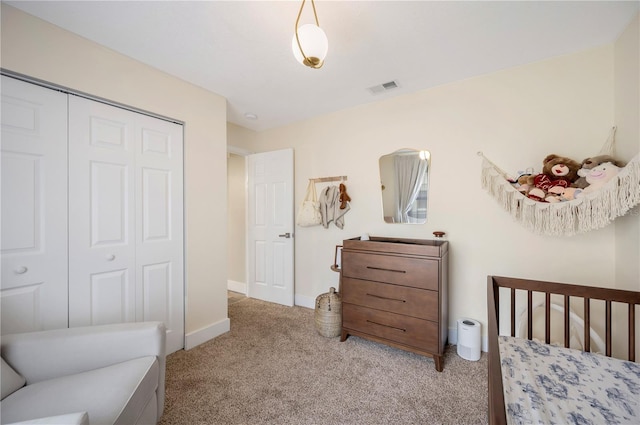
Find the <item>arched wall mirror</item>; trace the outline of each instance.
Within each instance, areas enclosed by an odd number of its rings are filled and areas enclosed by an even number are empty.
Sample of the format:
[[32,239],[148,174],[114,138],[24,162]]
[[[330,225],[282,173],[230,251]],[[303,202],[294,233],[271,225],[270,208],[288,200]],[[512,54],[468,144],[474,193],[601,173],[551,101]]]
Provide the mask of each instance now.
[[383,156],[379,159],[384,221],[388,223],[421,224],[426,224],[428,199],[428,189],[430,161],[430,153],[424,150],[402,149]]

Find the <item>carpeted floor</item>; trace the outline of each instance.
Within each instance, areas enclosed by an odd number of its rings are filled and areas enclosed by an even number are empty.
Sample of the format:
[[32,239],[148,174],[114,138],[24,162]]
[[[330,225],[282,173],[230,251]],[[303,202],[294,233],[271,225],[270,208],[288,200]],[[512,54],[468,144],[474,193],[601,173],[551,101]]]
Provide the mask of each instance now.
[[229,305],[231,331],[191,350],[175,352],[167,358],[166,402],[161,425],[234,424],[250,425],[263,424],[357,425],[395,424],[487,424],[487,363],[485,353],[479,362],[466,361],[457,356],[455,346],[448,346],[442,373],[436,372],[432,359],[354,337],[342,343],[336,338],[324,338],[315,331],[313,310],[301,307],[290,308],[253,299],[243,298]]
[[246,299],[245,295],[241,293],[231,291],[227,291],[228,297],[228,305],[231,305]]

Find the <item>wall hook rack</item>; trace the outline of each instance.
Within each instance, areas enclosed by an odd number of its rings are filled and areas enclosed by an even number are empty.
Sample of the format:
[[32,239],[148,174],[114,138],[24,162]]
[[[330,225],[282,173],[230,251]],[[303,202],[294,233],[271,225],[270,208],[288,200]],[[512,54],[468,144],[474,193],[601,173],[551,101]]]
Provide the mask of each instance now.
[[329,182],[342,181],[347,181],[347,176],[334,176],[330,177],[310,178],[309,180],[315,183]]

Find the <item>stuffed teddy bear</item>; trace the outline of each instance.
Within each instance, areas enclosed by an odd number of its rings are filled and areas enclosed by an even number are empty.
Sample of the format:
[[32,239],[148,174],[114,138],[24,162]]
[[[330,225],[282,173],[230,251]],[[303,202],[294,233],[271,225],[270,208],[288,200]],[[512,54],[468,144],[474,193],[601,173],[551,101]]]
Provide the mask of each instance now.
[[348,201],[349,203],[351,200],[350,196],[347,194],[345,185],[341,183],[339,186],[339,201],[341,202],[340,209],[345,209]]
[[528,183],[528,179],[531,174],[526,174],[519,177],[518,178],[514,184],[518,191],[522,193],[526,196],[529,192],[531,188],[531,187]]
[[533,169],[531,168],[526,171],[518,171],[518,175],[515,178],[508,175],[507,179],[512,185],[515,189],[522,193],[526,196],[530,188],[530,187],[527,183],[527,178],[533,174]]
[[525,184],[529,185],[530,188],[526,194],[530,198],[535,200],[545,202],[548,194],[559,195],[562,193],[563,189],[569,187],[578,176],[577,172],[580,168],[581,164],[574,160],[554,154],[549,154],[543,161],[543,165],[542,172],[534,176],[527,177]]
[[586,176],[589,170],[606,162],[610,162],[614,165],[618,167],[624,167],[626,163],[619,161],[615,160],[614,158],[608,155],[598,155],[600,156],[591,157],[584,159],[581,164],[581,167],[578,171],[579,178],[574,182],[573,186],[582,189],[586,188],[588,184],[586,180]]
[[574,187],[567,187],[569,188],[564,188],[562,192],[559,196],[560,196],[560,201],[568,201],[576,199],[576,198],[582,191],[582,189]]
[[586,195],[584,194],[595,192],[616,176],[620,172],[621,168],[610,162],[606,162],[591,169],[585,177],[587,182],[589,185],[576,195],[577,198]]
[[572,187],[563,188],[565,187],[555,186],[552,191],[547,193],[546,197],[544,199],[545,202],[552,203],[564,202],[576,199],[576,197],[583,189]]

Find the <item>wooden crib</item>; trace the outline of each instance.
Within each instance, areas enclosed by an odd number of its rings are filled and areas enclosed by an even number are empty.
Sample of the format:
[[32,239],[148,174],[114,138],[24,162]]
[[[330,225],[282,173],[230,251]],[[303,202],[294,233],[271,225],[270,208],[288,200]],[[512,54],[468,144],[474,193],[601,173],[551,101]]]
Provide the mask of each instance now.
[[[605,356],[611,357],[612,349],[612,305],[619,303],[625,305],[628,327],[625,338],[628,349],[627,357],[624,368],[640,367],[636,362],[636,325],[637,309],[640,304],[640,292],[532,280],[497,276],[488,276],[488,317],[489,351],[488,356],[489,424],[508,424],[510,416],[505,401],[503,367],[500,351],[505,336],[500,336],[500,294],[508,294],[511,303],[503,302],[503,308],[510,308],[510,337],[515,338],[516,334],[517,304],[526,295],[526,307],[527,326],[524,344],[538,344],[532,340],[534,319],[534,297],[544,297],[544,344],[551,344],[551,317],[552,295],[558,299],[554,294],[560,295],[564,301],[563,311],[564,315],[564,348],[557,348],[561,350],[570,350],[570,317],[572,306],[583,307],[584,332],[583,339],[584,345],[582,351],[590,352],[592,348],[592,300],[601,300],[604,304],[604,326]],[[630,374],[637,382],[640,389],[640,375]],[[626,385],[636,385],[636,381],[629,381]],[[546,392],[541,390],[542,398],[546,398]],[[575,358],[575,355],[567,354],[566,358]],[[575,380],[584,378],[579,373]],[[589,414],[580,410],[579,415]],[[563,402],[551,402],[557,406]],[[536,399],[536,408],[540,400]],[[549,345],[545,350],[551,349]]]

